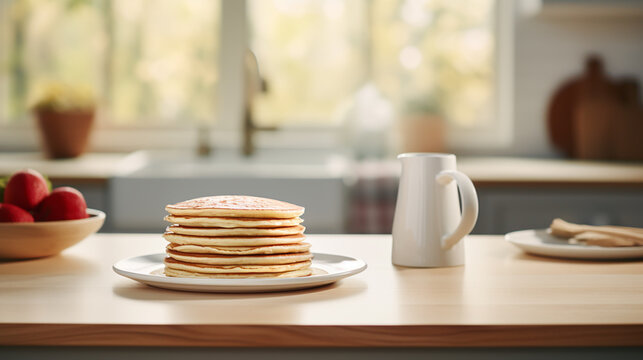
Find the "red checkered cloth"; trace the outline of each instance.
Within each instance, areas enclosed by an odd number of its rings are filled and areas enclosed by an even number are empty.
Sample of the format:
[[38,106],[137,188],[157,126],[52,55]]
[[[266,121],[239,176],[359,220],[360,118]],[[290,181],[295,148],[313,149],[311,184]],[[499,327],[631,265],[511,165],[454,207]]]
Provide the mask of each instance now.
[[372,234],[378,234],[391,233],[399,180],[400,167],[398,161],[366,161],[359,164],[356,169],[357,177],[355,184],[351,187],[350,196],[350,207],[348,229],[349,233]]

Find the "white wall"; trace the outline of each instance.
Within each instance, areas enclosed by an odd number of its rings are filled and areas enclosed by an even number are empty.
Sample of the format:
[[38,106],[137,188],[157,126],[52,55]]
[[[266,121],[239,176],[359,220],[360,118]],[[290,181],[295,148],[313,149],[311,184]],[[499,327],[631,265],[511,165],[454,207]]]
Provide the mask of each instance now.
[[546,117],[547,105],[552,94],[564,80],[582,71],[585,57],[592,53],[599,54],[604,60],[607,72],[613,76],[634,76],[638,78],[639,84],[643,86],[643,18],[638,16],[628,17],[558,17],[549,15],[527,16],[520,14],[517,8],[514,37],[514,122],[514,141],[510,148],[502,151],[504,155],[544,156],[549,157],[558,155],[548,140]]

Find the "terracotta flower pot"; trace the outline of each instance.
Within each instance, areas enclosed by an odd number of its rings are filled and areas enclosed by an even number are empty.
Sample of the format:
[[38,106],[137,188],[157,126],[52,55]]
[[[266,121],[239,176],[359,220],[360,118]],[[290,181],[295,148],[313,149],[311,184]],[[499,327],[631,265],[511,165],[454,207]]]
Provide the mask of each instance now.
[[399,122],[400,152],[445,152],[445,137],[446,125],[441,117],[433,115],[415,115],[401,118]]
[[79,156],[86,151],[94,118],[94,111],[80,111],[58,112],[50,110],[38,110],[36,114],[37,119],[45,152],[51,158],[71,158]]

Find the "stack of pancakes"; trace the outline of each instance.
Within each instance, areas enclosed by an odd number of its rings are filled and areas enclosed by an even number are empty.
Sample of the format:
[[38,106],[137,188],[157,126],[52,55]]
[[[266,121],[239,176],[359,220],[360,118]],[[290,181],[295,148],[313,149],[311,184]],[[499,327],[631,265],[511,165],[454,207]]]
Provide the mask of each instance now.
[[264,278],[309,276],[312,271],[310,267],[312,255],[309,251],[311,245],[305,242],[304,229],[300,216],[305,212],[303,207],[276,200],[247,196],[213,196],[194,199],[166,206],[166,211],[170,214],[164,219],[173,224],[166,229],[164,237],[169,243],[166,248],[165,275],[176,277],[217,278]]

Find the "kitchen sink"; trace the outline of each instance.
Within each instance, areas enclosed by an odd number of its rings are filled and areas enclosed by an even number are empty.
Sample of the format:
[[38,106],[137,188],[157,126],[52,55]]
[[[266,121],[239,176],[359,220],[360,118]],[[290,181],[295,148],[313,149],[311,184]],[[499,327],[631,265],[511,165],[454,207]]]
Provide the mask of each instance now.
[[272,149],[261,151],[250,157],[245,157],[234,151],[220,150],[207,157],[200,157],[192,153],[176,151],[140,151],[127,156],[120,165],[116,176],[110,179],[110,225],[116,231],[139,232],[162,232],[167,224],[163,221],[165,205],[201,196],[233,194],[251,195],[272,198],[294,203],[305,207],[304,222],[308,233],[345,233],[346,203],[346,183],[350,176],[350,159],[342,154],[319,150],[284,150]]

